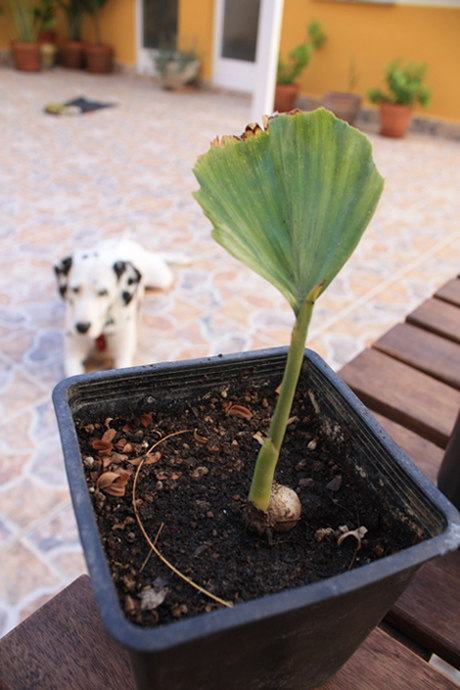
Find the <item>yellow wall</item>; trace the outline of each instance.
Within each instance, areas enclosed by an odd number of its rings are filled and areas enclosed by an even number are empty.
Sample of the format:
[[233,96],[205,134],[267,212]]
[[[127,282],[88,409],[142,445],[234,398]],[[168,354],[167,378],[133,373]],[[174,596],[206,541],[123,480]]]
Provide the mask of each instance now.
[[204,79],[210,79],[212,75],[213,28],[214,16],[214,0],[179,0],[178,39],[179,47],[185,50],[193,48],[195,49],[202,63],[201,70],[201,74]]
[[[319,97],[327,90],[346,90],[350,60],[354,59],[359,80],[354,90],[364,96],[369,87],[383,86],[383,71],[386,64],[399,56],[405,61],[426,62],[429,69],[426,83],[432,87],[432,104],[427,109],[419,109],[419,114],[460,122],[460,90],[457,86],[460,67],[459,39],[460,33],[460,9],[437,8],[312,0],[285,0],[281,44],[281,51],[283,55],[305,39],[307,25],[312,18],[323,21],[328,40],[316,53],[301,78],[302,93]],[[214,0],[179,0],[179,45],[184,48],[195,48],[202,61],[202,76],[206,79],[212,78],[212,60]],[[135,0],[109,0],[101,14],[102,40],[114,46],[116,62],[133,67],[136,61],[135,28]],[[6,17],[0,17],[0,50],[8,47],[11,35]],[[94,31],[89,19],[84,20],[83,38],[93,41]],[[61,27],[60,35],[65,34],[65,28]]]
[[[135,0],[109,0],[99,14],[100,19],[101,37],[102,42],[114,46],[114,58],[116,62],[129,66],[134,66],[136,61],[135,26]],[[89,17],[85,17],[82,29],[82,39],[90,41],[95,41],[94,26],[93,22]]]
[[359,79],[354,91],[364,96],[369,87],[383,86],[383,69],[386,64],[399,57],[405,61],[426,62],[428,66],[426,84],[432,87],[432,103],[430,107],[417,110],[423,115],[447,119],[460,122],[460,90],[457,86],[460,69],[459,39],[460,35],[460,9],[451,9],[334,2],[324,2],[316,0],[285,0],[281,45],[282,54],[303,41],[307,24],[313,18],[324,22],[323,28],[329,38],[316,53],[301,78],[302,92],[314,96],[319,96],[327,90],[346,90],[350,60],[354,58]]

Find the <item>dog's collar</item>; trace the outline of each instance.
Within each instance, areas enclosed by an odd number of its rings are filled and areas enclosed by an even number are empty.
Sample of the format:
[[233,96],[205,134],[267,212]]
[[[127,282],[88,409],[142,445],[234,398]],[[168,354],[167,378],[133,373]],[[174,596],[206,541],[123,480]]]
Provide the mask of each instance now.
[[95,341],[96,348],[100,351],[102,351],[106,350],[107,346],[106,338],[105,337],[104,333],[102,333]]

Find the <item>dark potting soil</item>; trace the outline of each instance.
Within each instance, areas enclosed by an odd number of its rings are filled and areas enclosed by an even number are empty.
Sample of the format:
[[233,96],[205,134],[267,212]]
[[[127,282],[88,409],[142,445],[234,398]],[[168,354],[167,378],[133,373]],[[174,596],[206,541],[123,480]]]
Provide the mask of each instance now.
[[184,581],[152,551],[148,539],[171,565],[206,591],[227,602],[236,604],[323,579],[358,567],[412,544],[410,536],[402,544],[388,517],[375,500],[344,467],[340,455],[346,453],[347,441],[332,443],[319,428],[307,394],[297,391],[275,480],[296,490],[302,505],[302,519],[291,532],[271,534],[263,538],[247,531],[244,522],[245,503],[260,442],[268,429],[277,393],[254,389],[236,398],[221,394],[172,416],[155,410],[136,418],[110,418],[76,423],[88,485],[101,536],[121,605],[128,619],[141,626],[159,625],[224,606]]

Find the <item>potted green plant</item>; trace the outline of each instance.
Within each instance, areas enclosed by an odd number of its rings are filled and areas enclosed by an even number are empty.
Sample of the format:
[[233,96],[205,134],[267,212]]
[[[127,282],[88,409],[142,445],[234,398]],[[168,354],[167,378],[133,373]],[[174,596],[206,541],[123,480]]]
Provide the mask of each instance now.
[[307,28],[309,40],[297,46],[289,53],[286,62],[279,57],[277,71],[274,110],[280,112],[288,112],[293,109],[300,90],[300,86],[296,81],[300,76],[309,63],[315,50],[323,45],[326,39],[326,35],[322,29],[322,23],[318,21],[311,21]]
[[93,20],[95,39],[95,43],[85,43],[84,52],[86,68],[90,73],[109,73],[112,69],[113,51],[113,47],[102,43],[100,27],[100,12],[106,4],[108,0],[82,0],[85,11]]
[[35,16],[40,26],[40,31],[38,37],[38,41],[40,46],[41,66],[47,70],[55,65],[57,51],[56,38],[56,31],[57,21],[55,0],[41,0],[35,8]]
[[380,133],[384,136],[399,138],[405,136],[411,119],[414,106],[418,104],[425,107],[429,105],[431,98],[431,89],[423,84],[428,67],[423,63],[418,65],[412,62],[408,63],[404,68],[401,63],[401,59],[396,59],[387,65],[385,69],[385,77],[387,92],[377,88],[369,89],[368,96],[371,102],[380,106]]
[[[195,196],[213,225],[213,237],[226,249],[279,288],[293,308],[295,320],[290,347],[78,376],[59,383],[53,394],[71,492],[85,554],[102,618],[111,634],[128,649],[137,690],[180,690],[185,687],[229,690],[312,689],[335,674],[385,614],[425,560],[452,549],[460,544],[460,515],[402,453],[354,395],[317,355],[303,348],[314,304],[354,250],[377,205],[383,183],[372,159],[370,142],[359,132],[323,109],[310,113],[292,113],[265,120],[264,129],[250,124],[243,136],[218,139],[194,167],[200,187]],[[307,570],[320,558],[318,547],[330,549],[334,575],[327,576]],[[381,538],[396,538],[392,545],[372,542],[380,528]],[[345,491],[353,485],[357,492],[347,499]],[[260,448],[254,472],[254,448]],[[277,464],[282,443],[284,458]]]
[[78,69],[82,67],[83,63],[83,45],[81,39],[81,27],[85,9],[85,4],[84,0],[56,0],[66,16],[67,24],[67,34],[68,38],[61,43],[60,49],[62,65],[67,68]]
[[334,91],[325,93],[323,97],[322,106],[334,113],[337,117],[344,120],[353,126],[360,112],[362,97],[354,92],[355,87],[358,80],[354,58],[352,57],[350,60],[348,76],[348,87],[346,91],[342,92],[338,92]]
[[16,69],[23,71],[39,71],[40,67],[40,47],[38,41],[41,26],[37,19],[35,11],[35,4],[33,0],[8,0],[8,5],[15,32],[15,39],[11,42],[13,58]]
[[157,72],[160,76],[161,83],[164,88],[170,90],[177,90],[197,80],[200,68],[200,62],[194,50],[184,51],[179,50],[175,47],[160,46],[154,56],[154,64]]

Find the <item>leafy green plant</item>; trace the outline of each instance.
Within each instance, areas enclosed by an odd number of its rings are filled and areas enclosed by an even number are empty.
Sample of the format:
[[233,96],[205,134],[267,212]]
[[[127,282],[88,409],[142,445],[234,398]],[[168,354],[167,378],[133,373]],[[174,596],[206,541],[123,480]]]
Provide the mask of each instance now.
[[41,29],[41,22],[37,21],[35,9],[35,4],[34,0],[7,0],[15,31],[16,41],[23,43],[36,43]]
[[242,137],[226,137],[214,141],[209,151],[198,159],[194,171],[201,188],[194,195],[213,225],[212,235],[227,251],[273,284],[286,298],[294,311],[295,322],[279,397],[268,434],[258,456],[248,500],[248,520],[251,527],[261,532],[271,526],[277,528],[271,503],[275,471],[303,361],[307,332],[315,303],[354,251],[376,208],[384,183],[373,162],[371,145],[365,136],[323,108],[310,113],[293,112],[265,119],[264,128],[250,124]]
[[288,55],[288,61],[283,61],[280,56],[278,61],[277,76],[277,83],[282,84],[293,84],[310,62],[313,52],[323,44],[327,38],[326,34],[322,31],[322,23],[317,21],[313,21],[308,25],[307,32],[309,37],[309,41],[298,46],[291,51]]
[[188,51],[180,51],[174,46],[169,46],[161,45],[154,56],[154,63],[159,73],[163,76],[167,74],[168,66],[172,63],[178,63],[178,69],[179,73],[183,73],[188,64],[198,61],[197,53],[192,49]]
[[35,17],[40,27],[40,32],[48,31],[52,29],[57,25],[56,10],[55,0],[40,0],[40,1],[34,10]]
[[95,39],[95,44],[101,44],[102,42],[101,38],[100,23],[99,15],[101,10],[106,4],[108,0],[82,0],[84,8],[84,12],[88,14],[92,19],[94,27]]
[[66,16],[68,31],[68,38],[72,41],[80,41],[81,37],[81,28],[84,12],[85,14],[85,4],[84,0],[56,0]]
[[427,66],[423,63],[418,65],[412,62],[408,63],[406,67],[401,66],[401,59],[397,59],[388,64],[385,68],[385,79],[388,91],[384,92],[377,88],[368,90],[368,97],[372,103],[380,103],[384,102],[410,106],[410,107],[417,103],[423,106],[429,105],[431,98],[431,92],[430,88],[423,85],[427,70]]

